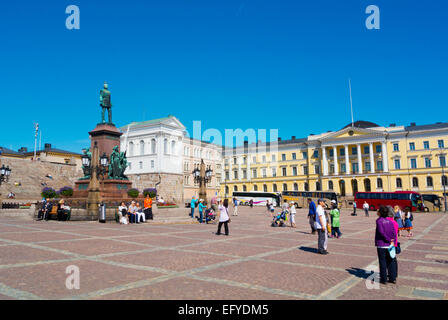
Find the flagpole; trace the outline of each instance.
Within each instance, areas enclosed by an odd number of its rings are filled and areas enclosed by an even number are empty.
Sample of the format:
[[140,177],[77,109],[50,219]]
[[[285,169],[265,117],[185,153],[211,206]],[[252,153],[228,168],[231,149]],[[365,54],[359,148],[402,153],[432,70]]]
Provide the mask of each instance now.
[[349,77],[349,83],[350,99],[351,113],[352,127],[354,127],[354,121],[353,112],[352,97],[351,83],[351,79]]

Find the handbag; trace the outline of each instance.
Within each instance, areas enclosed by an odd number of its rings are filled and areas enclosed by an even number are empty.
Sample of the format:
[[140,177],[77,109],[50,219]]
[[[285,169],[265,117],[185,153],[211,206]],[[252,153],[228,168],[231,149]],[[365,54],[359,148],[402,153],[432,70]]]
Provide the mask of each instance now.
[[397,245],[396,249],[395,247],[396,251],[396,254],[400,254],[401,253],[401,249],[400,242],[398,242]]
[[395,247],[394,245],[390,245],[388,249],[389,254],[392,259],[394,259],[396,256],[396,252]]

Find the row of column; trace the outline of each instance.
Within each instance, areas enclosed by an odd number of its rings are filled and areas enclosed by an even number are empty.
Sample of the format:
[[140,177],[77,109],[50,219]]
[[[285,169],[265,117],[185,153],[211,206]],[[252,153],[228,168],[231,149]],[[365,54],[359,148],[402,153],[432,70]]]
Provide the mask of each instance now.
[[[326,147],[322,147],[323,171],[323,175],[326,176],[329,174],[327,152]],[[388,173],[388,160],[386,143],[382,142],[383,171]],[[370,173],[375,173],[375,168],[373,146],[373,142],[369,142],[370,167]],[[333,152],[334,174],[339,176],[338,155],[337,150],[337,146],[333,146]],[[361,148],[361,144],[357,144],[357,151],[358,169],[359,173],[363,173],[363,166]],[[344,145],[345,151],[345,158],[346,174],[351,174],[351,169],[349,157],[349,145]]]

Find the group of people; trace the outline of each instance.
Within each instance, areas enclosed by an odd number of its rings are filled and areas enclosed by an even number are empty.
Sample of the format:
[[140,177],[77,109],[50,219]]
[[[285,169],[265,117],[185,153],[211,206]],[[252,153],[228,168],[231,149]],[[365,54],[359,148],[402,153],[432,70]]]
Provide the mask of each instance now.
[[[58,202],[57,207],[57,220],[60,221],[68,221],[70,220],[71,212],[71,207],[67,204],[66,204],[64,199],[62,199]],[[53,209],[53,204],[50,200],[49,198],[44,198],[42,201],[42,207],[43,208],[38,211],[38,216],[37,220],[43,220],[47,221],[50,219],[50,215]]]
[[137,224],[146,222],[146,220],[153,220],[153,216],[152,209],[153,201],[151,197],[147,195],[144,200],[142,208],[138,201],[132,201],[128,207],[125,202],[122,202],[118,208],[118,215],[119,223],[122,224],[136,223]]
[[[202,199],[197,199],[193,195],[190,205],[191,210],[189,216],[194,219],[195,217],[195,208],[198,207],[199,215],[197,218],[200,223],[207,223],[208,217],[204,216],[207,211],[207,214],[214,214],[214,219],[216,214],[218,221],[218,229],[215,235],[220,235],[221,233],[222,226],[224,226],[225,235],[229,236],[229,229],[228,225],[231,221],[229,213],[229,200],[227,199],[221,200],[216,197],[212,197],[210,202],[210,206],[208,209],[207,203]],[[231,201],[234,203],[234,210],[233,215],[238,215],[237,211],[238,205],[235,201]]]

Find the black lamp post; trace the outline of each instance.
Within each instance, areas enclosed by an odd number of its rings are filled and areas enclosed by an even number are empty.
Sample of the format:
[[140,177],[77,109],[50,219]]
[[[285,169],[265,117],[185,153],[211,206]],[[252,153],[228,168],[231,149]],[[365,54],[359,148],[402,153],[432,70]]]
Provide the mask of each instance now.
[[205,200],[206,200],[206,185],[211,182],[212,178],[212,174],[213,172],[209,165],[206,169],[205,163],[202,159],[200,167],[195,167],[195,168],[192,173],[193,174],[194,182],[199,184],[199,197]]
[[7,182],[9,181],[9,177],[11,172],[11,170],[8,165],[6,168],[3,164],[2,167],[0,169],[0,184],[1,186],[2,182]]
[[89,172],[96,173],[98,180],[101,175],[104,178],[105,173],[108,166],[108,162],[109,160],[105,152],[99,159],[100,160],[98,165],[92,165],[90,157],[88,155],[84,155],[80,158],[82,158],[82,163],[83,165]]

